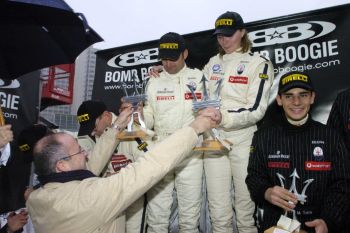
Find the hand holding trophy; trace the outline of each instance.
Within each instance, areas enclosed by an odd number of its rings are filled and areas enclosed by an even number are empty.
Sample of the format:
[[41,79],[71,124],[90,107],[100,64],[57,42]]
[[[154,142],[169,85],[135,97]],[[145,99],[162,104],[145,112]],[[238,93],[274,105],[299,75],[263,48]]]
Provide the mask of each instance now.
[[[132,105],[133,112],[131,116],[131,118],[127,126],[127,128],[118,134],[117,138],[121,140],[131,140],[137,138],[143,138],[147,137],[147,131],[146,126],[143,120],[142,113],[141,115],[140,109],[143,104],[143,102],[147,99],[147,95],[142,92],[142,93],[139,92],[136,83],[135,79],[137,78],[133,77],[134,81],[134,91],[132,95],[128,95],[128,94],[125,83],[123,86],[125,96],[121,99],[123,103],[128,103]],[[137,130],[134,124],[135,124],[135,120],[139,123],[138,128]]]
[[[204,74],[201,81],[203,84],[203,97],[202,101],[198,101],[198,100],[195,94],[195,87],[189,84],[187,85],[193,97],[193,109],[195,112],[199,112],[204,109],[209,108],[214,108],[219,109],[221,104],[220,103],[220,94],[222,79],[220,79],[216,82],[217,87],[214,93],[213,99],[210,99],[207,91],[206,84],[207,80]],[[231,149],[231,145],[228,141],[221,138],[217,129],[213,128],[209,132],[213,139],[208,139],[203,141],[202,145],[199,147],[197,147],[193,150],[200,151],[228,151]]]

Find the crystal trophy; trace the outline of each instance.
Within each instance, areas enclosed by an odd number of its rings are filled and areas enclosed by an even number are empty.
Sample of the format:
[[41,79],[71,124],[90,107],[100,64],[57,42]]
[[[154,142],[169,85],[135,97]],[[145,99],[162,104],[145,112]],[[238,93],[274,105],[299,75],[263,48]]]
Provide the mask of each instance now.
[[[132,140],[136,138],[141,138],[143,139],[147,137],[147,131],[146,126],[143,120],[142,115],[139,111],[137,111],[138,107],[143,104],[143,102],[147,99],[147,95],[145,94],[144,93],[144,88],[141,89],[141,94],[138,90],[136,83],[136,78],[137,77],[133,76],[134,83],[133,87],[134,91],[132,95],[128,95],[125,82],[124,84],[123,82],[123,88],[125,95],[122,99],[123,102],[130,103],[132,104],[133,113],[131,114],[131,118],[128,124],[126,129],[120,132],[117,136],[118,139],[123,140]],[[135,124],[134,120],[135,116],[137,116],[139,124],[139,125],[138,129],[135,129]]]
[[[206,84],[207,80],[204,74],[201,81],[203,84],[203,97],[201,101],[198,101],[197,97],[195,94],[196,87],[190,84],[187,85],[193,97],[193,108],[194,112],[198,112],[199,110],[204,109],[208,107],[213,107],[219,109],[221,104],[220,101],[220,94],[222,82],[222,79],[219,79],[216,83],[217,86],[212,99],[211,100],[207,91]],[[230,150],[232,144],[226,140],[221,138],[217,129],[214,128],[209,131],[209,133],[213,139],[207,139],[203,141],[201,146],[193,148],[196,151],[207,151],[226,152]]]

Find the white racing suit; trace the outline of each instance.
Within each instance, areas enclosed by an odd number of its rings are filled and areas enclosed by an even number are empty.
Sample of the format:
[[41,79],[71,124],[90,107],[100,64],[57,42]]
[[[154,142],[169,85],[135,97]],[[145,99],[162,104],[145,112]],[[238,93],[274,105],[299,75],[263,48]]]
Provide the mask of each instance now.
[[[138,149],[138,145],[136,141],[120,141],[119,144],[110,142],[118,142],[115,133],[109,133],[115,129],[107,128],[101,137],[96,137],[96,144],[90,137],[86,136],[78,137],[79,144],[85,149],[90,151],[89,158],[95,158],[95,163],[97,163],[98,158],[104,157],[109,152],[108,161],[104,165],[103,177],[105,177],[118,173],[121,169],[125,167],[130,163],[135,162],[138,158],[144,154],[144,152]],[[124,213],[119,216],[117,222],[117,233],[140,233],[144,202],[144,196],[142,196],[128,207]],[[113,123],[117,118],[112,112],[112,121]],[[94,165],[89,161],[89,166]],[[97,146],[100,150],[95,150]],[[92,154],[97,152],[97,155]],[[105,145],[102,148],[101,145]]]
[[[190,152],[194,154],[181,163],[162,180],[149,191],[147,195],[148,199],[147,214],[148,233],[163,233],[169,231],[169,222],[173,200],[172,195],[174,188],[176,189],[179,214],[179,232],[189,233],[198,232],[202,192],[201,194],[203,167],[202,153],[196,152]],[[190,124],[194,119],[194,113],[192,109],[193,97],[186,83],[196,87],[195,93],[199,101],[202,97],[202,84],[200,83],[202,76],[202,71],[190,69],[185,66],[179,73],[171,75],[165,71],[161,73],[159,78],[150,78],[147,87],[147,100],[143,112],[146,126],[151,129],[153,128],[156,134],[157,141],[161,141],[178,129]]]
[[237,221],[237,225],[239,233],[253,233],[257,232],[253,217],[255,205],[251,198],[245,182],[249,157],[249,151],[253,135],[257,128],[256,124],[264,115],[268,105],[269,94],[274,76],[272,63],[262,56],[249,53],[241,53],[237,51],[232,54],[218,55],[211,58],[203,71],[209,82],[209,90],[211,97],[216,89],[216,83],[218,79],[223,78],[222,87],[220,95],[222,120],[219,127],[220,136],[233,144],[228,156],[224,154],[204,154],[204,169],[206,178],[209,207],[213,231],[214,233],[223,232],[232,232],[232,224],[233,214],[231,194],[232,182],[233,179],[234,194],[233,203]]

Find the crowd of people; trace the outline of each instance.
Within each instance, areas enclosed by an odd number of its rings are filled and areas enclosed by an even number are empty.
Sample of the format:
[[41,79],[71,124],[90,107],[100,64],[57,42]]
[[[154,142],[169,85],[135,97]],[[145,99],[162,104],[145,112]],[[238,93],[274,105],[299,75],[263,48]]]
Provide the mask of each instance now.
[[[175,32],[165,33],[158,42],[159,56],[162,66],[153,69],[146,88],[147,100],[136,107],[129,102],[122,102],[117,115],[109,111],[103,102],[92,100],[82,102],[76,114],[80,126],[77,137],[63,132],[53,132],[42,126],[32,126],[20,134],[18,143],[21,151],[30,154],[35,174],[30,188],[25,192],[26,206],[22,209],[4,215],[0,232],[22,232],[25,225],[32,222],[36,233],[89,232],[163,233],[168,232],[174,189],[176,193],[179,220],[178,231],[182,233],[199,233],[199,222],[201,211],[203,177],[206,185],[211,228],[213,233],[252,233],[263,232],[277,225],[281,216],[289,216],[301,223],[301,228],[307,232],[325,233],[347,232],[350,210],[350,88],[339,94],[334,103],[326,126],[312,119],[310,110],[317,97],[311,75],[300,72],[290,72],[280,76],[276,104],[282,108],[282,121],[258,129],[257,124],[265,115],[274,78],[273,64],[265,57],[251,52],[251,43],[242,17],[237,12],[227,12],[216,18],[214,31],[218,44],[218,54],[212,57],[202,70],[187,68],[186,61],[189,52],[183,37]],[[7,145],[14,139],[10,125],[0,126],[1,166],[5,166],[10,156]],[[146,130],[140,125],[141,117],[145,121],[148,137],[121,139],[118,135],[125,130],[132,118],[135,129]],[[205,140],[213,139],[219,136],[232,146],[227,150],[193,150]],[[217,95],[221,107],[205,106],[197,112],[193,110],[193,102],[205,100]],[[218,135],[208,133],[213,128]],[[218,80],[223,82],[218,90]],[[133,118],[135,111],[141,113]]]

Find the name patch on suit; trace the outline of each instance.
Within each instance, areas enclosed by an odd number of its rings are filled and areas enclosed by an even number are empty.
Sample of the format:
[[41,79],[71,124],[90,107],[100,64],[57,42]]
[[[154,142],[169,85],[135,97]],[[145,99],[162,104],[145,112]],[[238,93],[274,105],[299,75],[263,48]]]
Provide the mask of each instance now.
[[248,84],[248,77],[240,76],[230,76],[229,78],[229,82],[232,83],[244,84]]
[[305,170],[318,171],[330,171],[331,169],[331,162],[326,162],[310,161],[305,161]]

